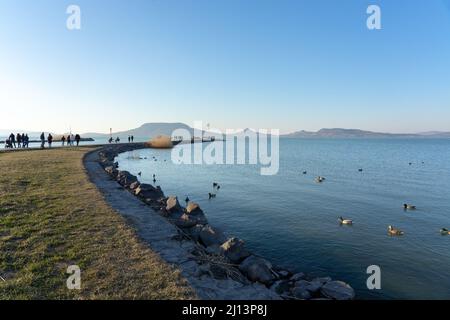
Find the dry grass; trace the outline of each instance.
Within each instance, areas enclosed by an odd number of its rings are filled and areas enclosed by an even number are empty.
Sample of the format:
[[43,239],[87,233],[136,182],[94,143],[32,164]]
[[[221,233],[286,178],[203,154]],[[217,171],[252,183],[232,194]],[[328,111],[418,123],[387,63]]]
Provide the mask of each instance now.
[[[115,211],[106,204],[98,190],[89,180],[82,163],[82,158],[88,148],[74,148],[8,153],[0,153],[0,274],[6,281],[0,280],[0,299],[184,299],[195,298],[195,295],[177,271],[164,262],[137,238],[135,233]],[[66,270],[69,265],[78,265],[81,269],[82,290],[68,290],[66,286],[67,277]]]

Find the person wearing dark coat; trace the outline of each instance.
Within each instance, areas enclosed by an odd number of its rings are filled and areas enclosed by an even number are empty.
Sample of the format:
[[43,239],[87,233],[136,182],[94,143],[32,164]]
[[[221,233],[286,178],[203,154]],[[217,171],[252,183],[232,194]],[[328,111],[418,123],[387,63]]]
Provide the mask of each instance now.
[[17,147],[20,148],[22,147],[22,135],[21,137],[20,133],[17,133],[16,137],[17,143]]
[[46,148],[45,147],[45,134],[43,131],[40,136],[41,146],[42,149]]
[[53,137],[49,132],[47,139],[47,141],[50,149],[52,147]]
[[16,143],[15,136],[12,132],[9,137],[10,142],[13,147],[16,148]]
[[79,134],[76,134],[75,136],[76,146],[79,146],[79,141],[80,143],[81,138]]

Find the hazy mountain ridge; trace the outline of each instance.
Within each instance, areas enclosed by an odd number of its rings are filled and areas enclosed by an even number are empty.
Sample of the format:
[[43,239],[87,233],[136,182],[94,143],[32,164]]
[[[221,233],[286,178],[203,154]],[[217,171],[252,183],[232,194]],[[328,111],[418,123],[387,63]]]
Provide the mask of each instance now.
[[[146,123],[137,128],[132,129],[124,131],[114,132],[112,134],[113,137],[125,138],[129,136],[133,136],[136,138],[151,138],[156,136],[161,135],[173,136],[175,130],[180,129],[185,130],[189,132],[191,136],[197,136],[200,134],[198,132],[194,132],[195,129],[186,124],[178,122],[173,123]],[[103,138],[111,136],[110,134],[96,133],[83,133],[82,136],[84,137]],[[199,132],[203,132],[203,136],[213,136],[220,137],[220,134],[212,132],[202,131],[199,130]]]
[[[187,130],[193,134],[193,128],[183,123],[145,123],[139,127],[125,131],[113,132],[113,137],[117,136],[122,137],[126,136],[143,137],[152,137],[160,135],[166,135],[171,136],[173,131],[177,129],[183,129]],[[84,133],[83,136],[96,137],[109,137],[109,133],[104,134],[102,133],[94,133]]]
[[315,132],[302,130],[288,134],[283,135],[280,137],[289,138],[450,138],[450,132],[441,132],[437,131],[412,134],[392,133],[388,133],[368,131],[357,129],[329,128],[325,128]]

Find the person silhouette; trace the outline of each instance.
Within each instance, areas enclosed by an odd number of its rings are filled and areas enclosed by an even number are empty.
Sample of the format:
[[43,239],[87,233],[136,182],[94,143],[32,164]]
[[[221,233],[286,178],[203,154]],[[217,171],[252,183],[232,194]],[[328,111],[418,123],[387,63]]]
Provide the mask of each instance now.
[[43,131],[40,136],[41,145],[41,149],[44,149],[45,147],[45,134]]

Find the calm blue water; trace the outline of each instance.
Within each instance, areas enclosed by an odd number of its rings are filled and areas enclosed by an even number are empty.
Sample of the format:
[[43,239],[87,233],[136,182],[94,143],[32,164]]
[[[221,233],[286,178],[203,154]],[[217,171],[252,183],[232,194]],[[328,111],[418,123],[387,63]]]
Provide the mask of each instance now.
[[[273,176],[260,176],[259,166],[245,165],[175,165],[170,160],[171,150],[140,150],[132,153],[149,159],[145,160],[128,159],[129,154],[119,155],[120,167],[133,173],[142,172],[142,181],[151,183],[153,172],[157,175],[158,183],[167,195],[176,195],[183,200],[187,195],[204,209],[211,224],[245,240],[252,250],[276,263],[315,275],[328,275],[348,282],[356,289],[359,298],[450,299],[450,236],[440,236],[439,229],[443,227],[450,228],[450,140],[299,140],[281,139],[280,144],[280,174]],[[382,274],[382,290],[371,291],[366,288],[366,268],[370,265],[380,265]],[[388,237],[387,226],[391,224],[406,232],[404,237]],[[209,201],[207,195],[211,190],[213,180],[223,186],[215,199]],[[354,220],[354,227],[340,226],[336,220],[341,215]],[[402,203],[412,203],[418,207],[418,211],[404,212]],[[314,179],[318,174],[328,178],[324,184],[315,184]],[[357,168],[365,168],[361,174]],[[307,169],[308,175],[300,174]],[[152,161],[154,155],[159,161]]]

